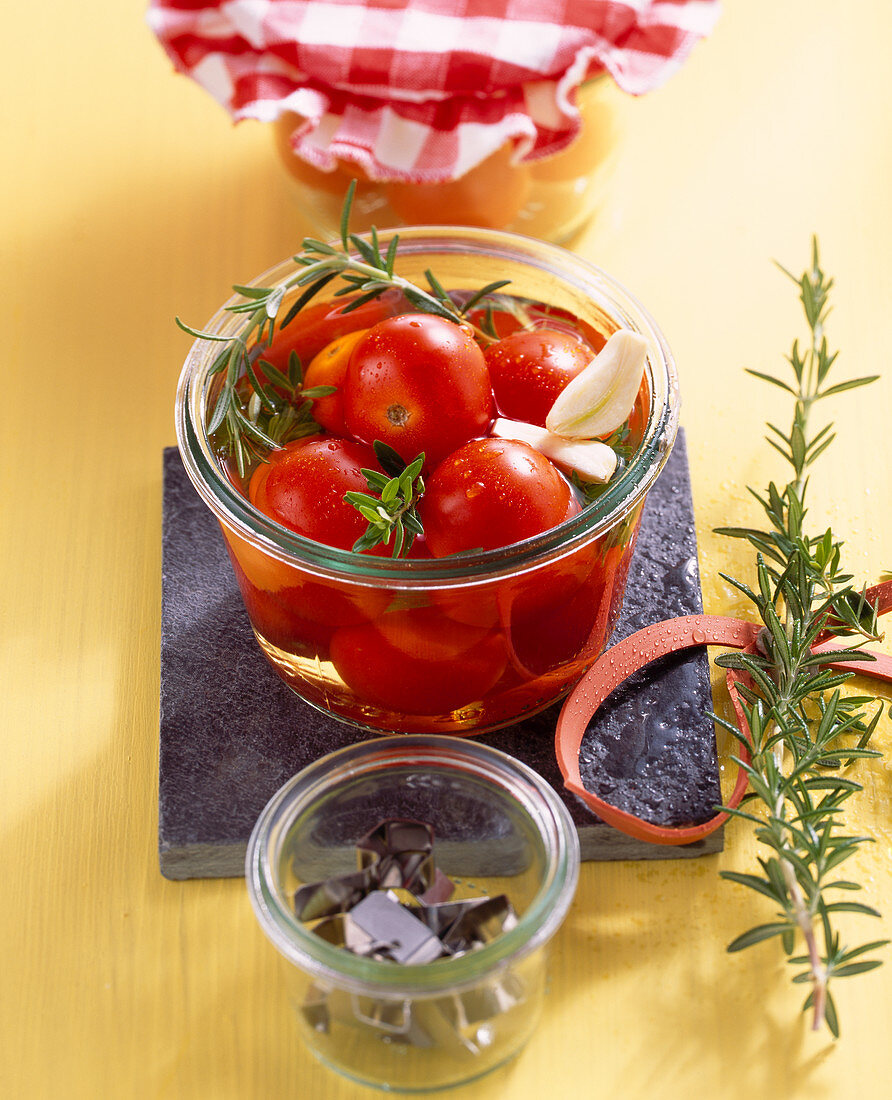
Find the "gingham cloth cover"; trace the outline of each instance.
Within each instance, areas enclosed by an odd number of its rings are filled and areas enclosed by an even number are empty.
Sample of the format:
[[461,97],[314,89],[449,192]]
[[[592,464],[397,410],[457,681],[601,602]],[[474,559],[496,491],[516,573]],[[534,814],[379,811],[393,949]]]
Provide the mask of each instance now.
[[511,139],[517,160],[531,160],[557,152],[571,143],[581,124],[573,102],[575,89],[588,77],[606,71],[624,91],[638,96],[657,87],[680,67],[697,41],[711,31],[718,16],[718,0],[307,0],[152,0],[147,18],[177,70],[192,77],[239,120],[250,118],[271,122],[284,112],[294,112],[307,121],[292,134],[293,149],[309,163],[330,170],[338,159],[358,164],[371,178],[431,182],[458,178]]

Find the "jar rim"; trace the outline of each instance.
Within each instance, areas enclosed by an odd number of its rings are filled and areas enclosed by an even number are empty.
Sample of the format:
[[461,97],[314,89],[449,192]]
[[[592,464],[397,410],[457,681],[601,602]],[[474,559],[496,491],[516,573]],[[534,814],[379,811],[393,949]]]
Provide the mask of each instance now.
[[[205,429],[208,374],[216,342],[196,339],[184,364],[177,389],[176,424],[180,454],[193,485],[221,523],[268,554],[287,563],[296,563],[323,576],[402,587],[463,583],[483,574],[489,579],[563,556],[614,526],[639,503],[663,467],[676,437],[679,417],[678,379],[673,356],[658,325],[635,297],[603,270],[561,247],[513,233],[464,227],[422,226],[377,232],[383,247],[398,234],[401,258],[425,253],[486,256],[495,265],[503,260],[535,268],[595,300],[618,326],[632,328],[648,340],[646,371],[651,398],[643,441],[625,470],[599,497],[574,516],[546,532],[510,546],[428,559],[397,559],[361,554],[315,542],[287,529],[259,511],[226,477],[213,454]],[[245,323],[226,308],[242,300],[236,294],[225,303],[203,330],[218,336],[234,336]],[[250,282],[247,286],[281,286],[301,270],[293,259],[277,264]]]
[[[575,893],[579,870],[579,842],[576,828],[564,803],[547,781],[521,761],[482,743],[422,734],[367,740],[329,753],[297,773],[275,793],[257,819],[246,849],[246,879],[252,906],[263,931],[283,957],[315,977],[329,980],[355,992],[432,997],[474,986],[482,977],[518,961],[552,938],[563,920]],[[514,927],[473,952],[424,964],[404,965],[355,955],[316,936],[295,915],[277,884],[277,868],[288,826],[325,789],[396,766],[426,767],[440,770],[459,769],[496,784],[518,801],[534,824],[545,849],[543,882]]]

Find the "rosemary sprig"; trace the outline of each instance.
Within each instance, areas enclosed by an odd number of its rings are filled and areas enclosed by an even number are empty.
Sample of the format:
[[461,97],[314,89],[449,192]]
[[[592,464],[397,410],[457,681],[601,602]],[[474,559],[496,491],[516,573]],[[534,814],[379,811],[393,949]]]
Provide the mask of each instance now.
[[[283,283],[273,287],[233,286],[233,290],[245,300],[226,307],[228,312],[247,316],[245,327],[235,338],[196,330],[176,317],[178,326],[195,338],[220,342],[223,346],[208,374],[222,376],[208,424],[208,436],[217,435],[217,441],[225,453],[232,454],[242,478],[254,460],[264,461],[267,453],[291,439],[320,430],[312,418],[311,399],[333,391],[329,388],[301,389],[300,368],[288,378],[265,362],[261,368],[271,384],[264,384],[253,368],[255,358],[272,343],[277,328],[288,326],[309,302],[336,278],[344,284],[333,293],[335,298],[354,295],[341,309],[345,313],[356,309],[391,289],[399,290],[414,309],[457,323],[468,323],[466,314],[490,295],[508,284],[509,280],[499,280],[482,287],[460,305],[453,299],[430,270],[424,272],[430,289],[420,287],[394,272],[399,244],[399,235],[394,235],[383,253],[375,227],[371,229],[367,239],[348,231],[356,183],[351,180],[342,209],[340,228],[340,247],[309,237],[303,239],[301,252],[292,257],[301,270]],[[280,321],[278,316],[287,294],[298,287],[303,289]],[[477,336],[486,342],[493,338],[478,328]],[[280,417],[274,425],[265,417]]]
[[[789,357],[793,382],[757,371],[748,372],[790,393],[796,402],[789,434],[769,423],[769,441],[793,467],[793,477],[783,490],[771,483],[765,496],[754,493],[769,519],[769,529],[719,528],[721,534],[748,540],[757,550],[757,585],[753,588],[730,577],[724,577],[754,604],[764,625],[758,653],[732,653],[716,659],[720,666],[749,673],[751,686],[739,684],[750,740],[731,723],[717,720],[751,752],[747,808],[727,811],[753,823],[756,837],[768,850],[756,875],[724,871],[721,876],[768,897],[776,906],[775,919],[744,932],[727,947],[732,952],[778,936],[790,963],[798,969],[792,980],[810,986],[803,1010],[811,1010],[815,1030],[825,1022],[835,1037],[840,1032],[830,981],[875,969],[881,961],[863,957],[888,943],[883,939],[852,947],[844,945],[833,924],[839,912],[879,916],[875,908],[840,896],[861,890],[860,884],[837,876],[837,869],[871,838],[847,834],[842,817],[843,804],[862,787],[847,772],[853,762],[881,755],[867,746],[883,710],[868,711],[872,698],[843,696],[841,687],[853,674],[828,670],[825,664],[865,658],[857,648],[878,636],[876,612],[842,567],[842,545],[829,528],[818,536],[808,536],[803,527],[808,469],[835,437],[830,424],[812,433],[809,416],[818,400],[870,383],[876,376],[856,378],[829,386],[826,379],[838,353],[829,351],[824,329],[832,280],[824,277],[814,239],[811,266],[796,281],[811,337],[805,352],[795,342]],[[827,628],[856,638],[853,647],[815,655],[811,648]],[[797,953],[797,942],[804,943],[805,953]]]
[[423,452],[407,465],[392,448],[377,439],[372,446],[385,473],[365,468],[361,471],[366,478],[369,493],[347,492],[344,499],[358,509],[369,524],[366,531],[351,548],[357,553],[393,541],[392,557],[397,558],[408,552],[416,536],[424,532],[416,510],[417,504],[425,489],[421,474],[425,456]]
[[608,436],[603,437],[602,441],[614,451],[617,457],[617,464],[614,472],[606,483],[585,481],[574,471],[570,471],[569,480],[587,505],[596,501],[608,490],[623,473],[631,460],[634,449],[628,424],[626,422]]

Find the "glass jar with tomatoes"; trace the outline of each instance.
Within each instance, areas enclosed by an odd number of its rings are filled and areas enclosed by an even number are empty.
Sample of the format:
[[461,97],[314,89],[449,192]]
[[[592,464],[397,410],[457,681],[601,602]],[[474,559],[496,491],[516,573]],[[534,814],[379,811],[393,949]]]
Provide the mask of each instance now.
[[[620,610],[643,501],[668,456],[678,425],[678,389],[673,359],[663,336],[643,306],[605,273],[557,246],[496,231],[431,227],[391,233],[376,234],[371,243],[386,260],[394,285],[382,293],[337,295],[338,281],[330,281],[261,347],[243,338],[245,314],[265,286],[285,313],[300,293],[301,264],[290,260],[266,273],[211,320],[208,338],[195,342],[181,376],[176,409],[179,445],[188,474],[220,523],[255,635],[273,667],[304,700],[338,718],[378,732],[478,733],[505,726],[541,710],[565,694],[603,650]],[[626,421],[609,439],[619,457],[613,475],[592,488],[510,433],[494,434],[494,420],[541,425],[554,399],[618,330],[632,332],[646,350],[642,377]],[[435,286],[448,306],[461,305],[457,319],[420,310],[418,287]],[[220,432],[253,416],[265,431],[247,434],[238,448],[221,446]],[[289,386],[303,395],[274,417],[263,413]],[[242,338],[247,376],[221,342]],[[255,392],[234,413],[230,402],[250,380]]]

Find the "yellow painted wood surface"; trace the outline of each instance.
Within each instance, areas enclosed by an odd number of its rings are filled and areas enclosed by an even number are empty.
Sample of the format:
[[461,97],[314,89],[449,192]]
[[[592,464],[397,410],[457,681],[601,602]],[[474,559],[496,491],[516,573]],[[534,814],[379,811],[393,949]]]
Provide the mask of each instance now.
[[[3,335],[0,450],[2,682],[0,1095],[17,1098],[353,1098],[372,1094],[324,1072],[299,1046],[288,1022],[274,955],[256,928],[240,881],[168,883],[157,873],[156,840],[161,448],[173,442],[172,397],[187,342],[171,322],[175,312],[199,323],[221,303],[231,285],[291,253],[304,230],[260,126],[236,128],[202,90],[174,74],[145,25],[139,0],[7,6],[0,77]],[[882,372],[878,385],[838,398],[831,411],[840,437],[816,469],[810,504],[815,528],[830,523],[846,539],[853,571],[868,582],[892,566],[892,378],[887,349],[892,280],[892,133],[887,73],[892,14],[883,2],[728,2],[716,31],[663,90],[627,105],[626,141],[608,210],[576,247],[636,291],[664,328],[680,365],[707,611],[743,610],[718,569],[748,576],[749,551],[711,534],[714,525],[758,518],[744,487],[785,476],[782,462],[762,440],[764,421],[790,418],[783,394],[743,374],[743,366],[773,370],[801,328],[795,293],[771,259],[801,271],[815,231],[837,285],[830,337],[843,349],[838,375]],[[892,965],[837,987],[843,1039],[810,1034],[774,944],[729,957],[723,948],[745,926],[770,917],[770,907],[718,879],[719,869],[749,869],[756,853],[746,829],[734,826],[722,855],[695,861],[584,866],[571,916],[555,941],[551,984],[541,1028],[513,1065],[459,1094],[479,1100],[567,1095],[660,1100],[701,1096],[879,1100],[892,1091]],[[876,839],[853,867],[884,920],[846,922],[852,938],[892,936],[892,770],[883,762],[866,769],[851,824]],[[878,739],[892,753],[892,728],[885,718]]]

